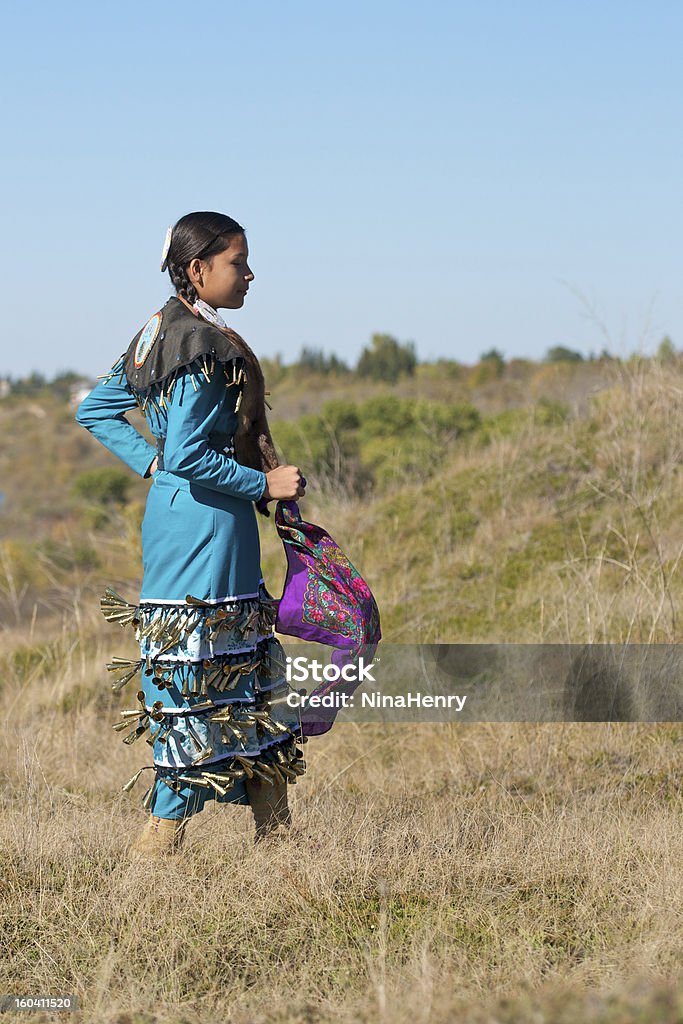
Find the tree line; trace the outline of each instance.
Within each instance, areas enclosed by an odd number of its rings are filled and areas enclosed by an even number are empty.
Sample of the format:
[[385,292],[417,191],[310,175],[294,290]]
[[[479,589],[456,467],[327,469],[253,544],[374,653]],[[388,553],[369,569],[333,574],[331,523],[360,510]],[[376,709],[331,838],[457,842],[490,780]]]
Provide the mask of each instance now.
[[[319,347],[303,346],[297,361],[286,365],[279,354],[274,358],[264,357],[261,362],[270,382],[274,384],[291,370],[326,376],[341,376],[350,375],[393,384],[400,378],[413,376],[418,365],[429,365],[418,360],[415,343],[411,341],[401,342],[391,334],[376,333],[371,336],[370,344],[364,347],[355,365],[350,365],[334,353],[329,354]],[[90,379],[73,371],[64,371],[49,379],[36,371],[23,378],[0,377],[0,399],[12,395],[33,395],[46,389],[57,398],[68,400],[78,386],[88,384]],[[542,362],[567,364],[611,360],[615,358],[605,348],[597,355],[591,352],[585,357],[581,352],[561,345],[548,348]],[[503,352],[495,347],[480,354],[477,365],[488,371],[488,377],[502,376],[508,362]],[[670,338],[666,335],[659,344],[655,358],[664,361],[676,358],[678,353]],[[442,358],[436,363],[452,376],[462,364],[456,361]]]

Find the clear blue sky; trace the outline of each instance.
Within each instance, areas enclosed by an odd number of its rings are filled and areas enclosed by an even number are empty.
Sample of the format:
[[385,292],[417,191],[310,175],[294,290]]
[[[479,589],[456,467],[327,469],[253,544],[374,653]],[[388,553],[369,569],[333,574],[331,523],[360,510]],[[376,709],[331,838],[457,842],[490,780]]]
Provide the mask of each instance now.
[[0,376],[71,369],[101,374],[171,291],[158,266],[166,225],[192,209],[220,209],[246,224],[256,279],[244,308],[230,319],[260,355],[294,360],[305,343],[353,362],[375,330],[414,340],[421,360],[444,355],[471,363],[494,345],[508,356],[540,357],[553,344],[598,351],[606,342],[574,291],[582,293],[605,323],[613,351],[652,350],[665,332],[683,349],[683,283],[681,276],[683,137],[681,130],[683,4],[656,0],[421,2],[372,0],[323,3],[145,2],[34,4],[6,7],[0,56],[5,97],[2,164],[4,313]]

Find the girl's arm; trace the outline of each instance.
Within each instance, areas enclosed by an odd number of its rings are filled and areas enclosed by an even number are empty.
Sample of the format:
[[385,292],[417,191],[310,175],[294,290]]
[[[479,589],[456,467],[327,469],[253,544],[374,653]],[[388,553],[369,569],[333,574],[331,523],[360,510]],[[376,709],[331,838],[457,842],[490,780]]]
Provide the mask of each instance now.
[[123,356],[114,367],[114,374],[108,382],[99,382],[92,391],[80,404],[76,413],[76,421],[90,431],[96,439],[111,451],[135,472],[143,477],[148,476],[150,467],[157,452],[125,417],[125,413],[136,407],[137,403],[122,372]]
[[196,391],[190,375],[186,372],[179,375],[172,392],[172,397],[169,403],[167,433],[164,449],[164,470],[216,491],[257,502],[266,490],[266,473],[246,467],[212,449],[209,444],[209,436],[215,428],[224,402],[233,409],[239,390],[237,384],[226,389],[224,376],[219,367],[208,382],[201,374],[195,374]]

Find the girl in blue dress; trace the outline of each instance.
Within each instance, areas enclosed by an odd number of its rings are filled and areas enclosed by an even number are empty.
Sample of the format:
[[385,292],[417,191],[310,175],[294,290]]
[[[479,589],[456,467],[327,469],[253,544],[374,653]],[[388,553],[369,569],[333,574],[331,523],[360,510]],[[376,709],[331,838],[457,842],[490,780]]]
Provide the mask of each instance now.
[[[125,743],[144,735],[153,748],[154,780],[143,801],[151,816],[134,850],[152,855],[179,849],[187,819],[202,808],[207,799],[251,805],[255,817],[257,841],[291,824],[286,787],[305,771],[303,755],[297,744],[297,723],[286,703],[285,655],[272,630],[278,603],[269,594],[261,574],[259,533],[254,509],[268,516],[268,501],[296,499],[305,495],[305,481],[297,466],[279,466],[267,425],[263,378],[258,361],[245,341],[227,327],[217,309],[241,309],[252,279],[244,228],[229,217],[215,213],[193,213],[181,218],[167,236],[161,270],[168,269],[176,294],[150,318],[126,351],[79,407],[75,419],[138,474],[153,477],[142,525],[143,579],[139,603],[132,606],[108,587],[101,602],[108,620],[132,626],[140,646],[140,661],[115,660],[110,664],[116,691],[139,677],[137,706],[121,713]],[[139,406],[156,441],[156,449],[127,421],[124,413]]]

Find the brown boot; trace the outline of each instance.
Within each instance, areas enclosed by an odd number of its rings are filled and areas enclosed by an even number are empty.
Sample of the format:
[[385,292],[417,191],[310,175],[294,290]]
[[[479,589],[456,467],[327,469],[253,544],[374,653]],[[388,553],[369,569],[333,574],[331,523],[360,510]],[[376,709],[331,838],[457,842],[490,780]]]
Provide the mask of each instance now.
[[150,859],[157,859],[177,852],[182,844],[185,832],[186,819],[166,819],[151,815],[143,830],[133,844],[130,852],[133,859],[142,857]]
[[268,783],[257,779],[245,779],[245,786],[256,824],[255,843],[272,836],[285,834],[292,822],[291,813],[288,806],[287,782]]

